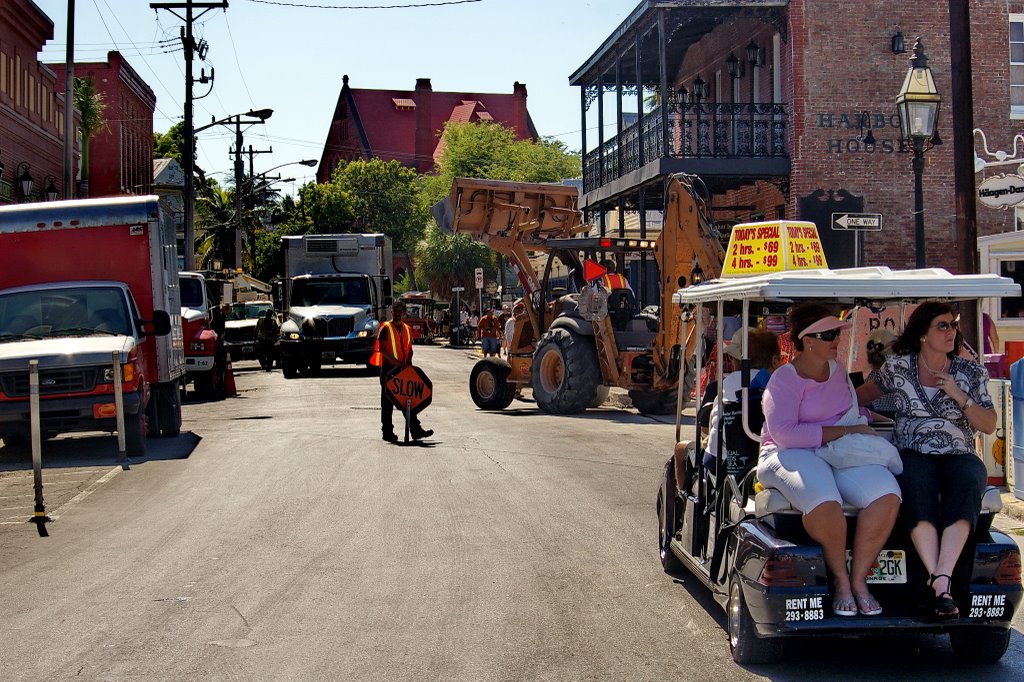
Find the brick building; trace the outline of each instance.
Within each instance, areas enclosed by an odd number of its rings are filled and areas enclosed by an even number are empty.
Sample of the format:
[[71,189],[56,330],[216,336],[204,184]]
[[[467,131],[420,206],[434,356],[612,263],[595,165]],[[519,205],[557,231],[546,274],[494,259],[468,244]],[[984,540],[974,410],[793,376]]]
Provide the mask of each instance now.
[[[109,51],[105,62],[75,62],[75,78],[91,79],[95,90],[102,95],[105,105],[106,128],[94,134],[89,143],[88,154],[89,159],[88,188],[82,188],[82,193],[92,197],[146,194],[153,192],[153,117],[156,104],[156,95],[118,51]],[[64,64],[53,64],[60,88],[64,87]]]
[[[4,164],[0,178],[0,203],[41,199],[51,182],[58,190],[63,183],[64,151],[64,95],[61,80],[53,69],[37,61],[36,56],[46,42],[54,37],[54,23],[30,0],[8,0],[0,4],[0,163]],[[27,176],[33,179],[31,197],[20,196],[15,177]],[[78,145],[73,140],[75,165],[78,161]]]
[[[698,174],[712,192],[715,222],[726,236],[736,222],[780,218],[812,220],[818,225],[831,267],[852,266],[858,258],[855,234],[831,230],[831,212],[880,212],[883,231],[865,233],[860,263],[912,268],[915,257],[912,155],[902,150],[895,101],[906,73],[914,37],[921,36],[942,102],[938,128],[943,144],[926,152],[923,178],[927,266],[958,269],[954,190],[952,118],[956,96],[951,87],[949,3],[945,0],[927,0],[906,6],[882,0],[643,0],[569,79],[581,89],[585,189],[581,203],[598,228],[612,234],[632,223],[645,231],[657,228],[665,177],[674,171]],[[1024,3],[1001,0],[970,0],[975,126],[986,131],[991,149],[1011,149],[1024,109]],[[977,205],[979,236],[1015,229],[1014,213]],[[984,170],[975,180],[1008,169]]]
[[349,78],[346,74],[317,172],[317,182],[327,182],[334,169],[343,161],[377,158],[387,161],[395,160],[422,173],[430,172],[443,147],[442,132],[447,121],[466,122],[493,121],[515,129],[518,139],[538,139],[538,134],[528,112],[526,85],[514,83],[512,94],[434,92],[429,78],[418,78],[414,90],[353,89],[349,85]]

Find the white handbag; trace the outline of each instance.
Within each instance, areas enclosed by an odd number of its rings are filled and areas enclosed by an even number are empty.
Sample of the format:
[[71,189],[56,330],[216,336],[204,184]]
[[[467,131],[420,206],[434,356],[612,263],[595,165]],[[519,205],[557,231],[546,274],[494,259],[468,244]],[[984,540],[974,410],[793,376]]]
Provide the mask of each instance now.
[[[881,465],[886,467],[895,475],[902,474],[903,466],[897,447],[881,436],[858,433],[850,433],[832,441],[816,449],[815,453],[834,468],[845,468],[868,465]],[[848,379],[852,400],[851,408],[841,417],[835,426],[849,426],[867,424],[867,418],[860,414],[855,388]]]

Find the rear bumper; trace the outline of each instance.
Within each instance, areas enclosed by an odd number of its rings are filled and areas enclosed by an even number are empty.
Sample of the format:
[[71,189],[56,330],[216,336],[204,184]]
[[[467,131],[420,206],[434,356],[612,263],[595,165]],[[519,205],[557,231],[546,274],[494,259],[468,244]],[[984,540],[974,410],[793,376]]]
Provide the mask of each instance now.
[[[64,433],[83,431],[112,431],[116,429],[116,419],[110,418],[98,419],[93,416],[93,407],[97,405],[114,405],[114,396],[110,394],[64,398],[41,398],[40,403],[41,430]],[[30,427],[30,411],[29,400],[11,402],[0,402],[0,433],[9,432],[28,432]],[[140,395],[137,391],[124,395],[125,415],[136,415],[142,408]]]
[[185,369],[187,373],[200,373],[212,371],[215,363],[214,356],[185,356]]

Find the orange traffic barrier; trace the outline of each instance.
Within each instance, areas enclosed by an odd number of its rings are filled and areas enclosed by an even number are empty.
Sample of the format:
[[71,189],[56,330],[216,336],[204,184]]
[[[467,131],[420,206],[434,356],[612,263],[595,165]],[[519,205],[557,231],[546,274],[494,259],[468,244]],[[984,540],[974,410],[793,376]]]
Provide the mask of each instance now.
[[224,397],[233,397],[237,396],[237,392],[234,377],[232,364],[230,354],[227,354],[226,360],[225,383]]

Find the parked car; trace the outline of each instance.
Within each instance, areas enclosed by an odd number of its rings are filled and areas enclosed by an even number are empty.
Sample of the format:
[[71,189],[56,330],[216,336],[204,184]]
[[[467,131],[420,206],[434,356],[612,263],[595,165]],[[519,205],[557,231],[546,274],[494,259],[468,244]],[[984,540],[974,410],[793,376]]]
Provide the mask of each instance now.
[[259,318],[263,317],[267,310],[273,310],[273,303],[267,300],[231,304],[230,308],[225,317],[225,348],[233,360],[246,359],[255,359],[257,350],[256,339],[256,324]]

